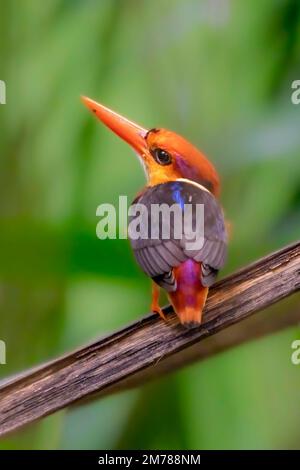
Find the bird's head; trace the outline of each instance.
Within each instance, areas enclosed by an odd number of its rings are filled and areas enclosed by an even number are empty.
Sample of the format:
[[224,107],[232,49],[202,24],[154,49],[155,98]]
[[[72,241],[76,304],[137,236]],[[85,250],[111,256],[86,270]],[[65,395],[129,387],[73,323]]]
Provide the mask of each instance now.
[[149,186],[151,186],[180,178],[185,178],[197,182],[204,186],[215,195],[218,196],[219,192],[219,180],[218,175],[214,167],[203,153],[182,137],[174,132],[161,128],[155,128],[148,130],[123,117],[106,107],[86,97],[81,97],[84,103],[103,123],[124,140],[135,150],[146,171]]

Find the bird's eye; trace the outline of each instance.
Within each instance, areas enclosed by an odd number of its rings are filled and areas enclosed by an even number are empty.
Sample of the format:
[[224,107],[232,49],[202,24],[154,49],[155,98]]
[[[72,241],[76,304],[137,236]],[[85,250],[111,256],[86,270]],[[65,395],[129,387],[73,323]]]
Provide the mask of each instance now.
[[170,164],[172,160],[171,156],[168,152],[164,150],[159,148],[155,148],[151,152],[157,162],[162,165],[166,165]]

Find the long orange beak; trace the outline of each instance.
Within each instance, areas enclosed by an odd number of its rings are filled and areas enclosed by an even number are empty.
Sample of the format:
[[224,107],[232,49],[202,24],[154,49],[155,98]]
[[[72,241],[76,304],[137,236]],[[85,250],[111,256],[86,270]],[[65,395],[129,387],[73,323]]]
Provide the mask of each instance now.
[[146,150],[146,144],[145,137],[147,133],[147,130],[120,115],[106,107],[87,97],[82,96],[82,101],[98,118],[102,122],[115,133],[130,145],[131,145],[138,154],[142,156]]

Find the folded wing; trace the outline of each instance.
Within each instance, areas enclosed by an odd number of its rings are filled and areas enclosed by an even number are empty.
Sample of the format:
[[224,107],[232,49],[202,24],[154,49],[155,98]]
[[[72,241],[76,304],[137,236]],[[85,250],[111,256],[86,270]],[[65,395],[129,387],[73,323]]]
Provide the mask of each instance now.
[[203,286],[210,286],[214,281],[219,269],[224,265],[227,251],[227,239],[223,211],[215,197],[204,187],[196,183],[185,180],[177,180],[147,188],[133,203],[130,209],[128,232],[135,257],[142,270],[158,284],[163,287],[169,292],[176,291],[176,280],[173,274],[173,269],[188,259],[192,259],[201,264],[201,282]]

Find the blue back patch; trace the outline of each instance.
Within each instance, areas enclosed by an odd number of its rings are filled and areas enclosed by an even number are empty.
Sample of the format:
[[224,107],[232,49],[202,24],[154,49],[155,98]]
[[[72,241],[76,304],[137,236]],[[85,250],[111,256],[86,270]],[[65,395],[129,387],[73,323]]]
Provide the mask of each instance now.
[[184,196],[182,193],[182,186],[181,182],[174,182],[171,187],[173,199],[175,203],[176,203],[180,206],[183,211],[184,209],[185,201]]

